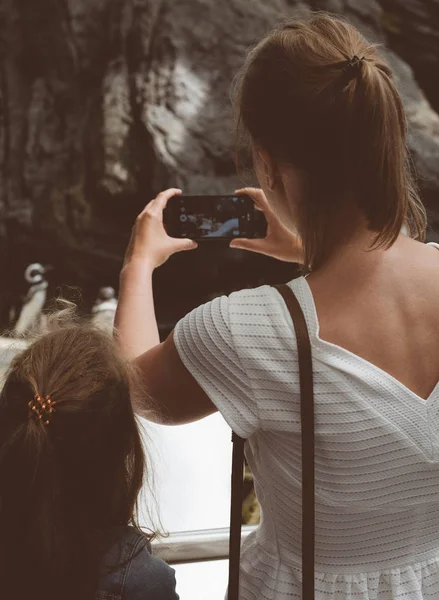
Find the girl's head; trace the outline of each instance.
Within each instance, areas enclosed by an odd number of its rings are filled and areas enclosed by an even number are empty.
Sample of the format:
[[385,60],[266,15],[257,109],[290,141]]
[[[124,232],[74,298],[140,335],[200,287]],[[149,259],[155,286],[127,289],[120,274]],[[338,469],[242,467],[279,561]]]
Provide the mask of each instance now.
[[[113,528],[134,522],[137,497],[142,485],[144,469],[144,456],[140,437],[130,401],[130,391],[127,367],[119,356],[110,337],[87,324],[71,324],[57,327],[33,343],[13,361],[0,397],[0,584],[5,599],[24,598],[26,593],[49,600],[93,597],[102,540]],[[45,401],[51,400],[54,412],[43,411],[35,398],[36,394]]]
[[414,237],[423,238],[426,224],[425,213],[413,183],[406,146],[406,120],[402,102],[389,67],[377,51],[355,28],[342,20],[320,13],[313,13],[307,18],[286,22],[277,27],[249,52],[246,62],[237,80],[236,108],[239,135],[248,134],[252,149],[253,163],[259,182],[274,210],[288,227],[297,229],[304,244],[306,264],[313,268],[320,266],[337,246],[353,236],[360,226],[374,231],[374,247],[390,247],[399,235],[403,225],[407,225]]

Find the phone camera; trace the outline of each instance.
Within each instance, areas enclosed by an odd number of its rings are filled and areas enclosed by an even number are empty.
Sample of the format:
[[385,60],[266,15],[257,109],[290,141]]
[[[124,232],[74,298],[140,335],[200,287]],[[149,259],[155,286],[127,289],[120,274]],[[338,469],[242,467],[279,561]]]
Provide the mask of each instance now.
[[180,222],[185,223],[187,220],[187,216],[185,214],[181,214],[180,217]]

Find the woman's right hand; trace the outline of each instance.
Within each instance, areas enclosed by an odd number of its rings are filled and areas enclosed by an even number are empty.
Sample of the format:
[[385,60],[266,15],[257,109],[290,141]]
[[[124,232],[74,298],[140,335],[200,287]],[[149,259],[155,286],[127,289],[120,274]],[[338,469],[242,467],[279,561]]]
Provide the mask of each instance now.
[[136,263],[154,269],[160,266],[172,255],[181,251],[194,249],[198,246],[196,242],[187,238],[173,238],[168,235],[163,224],[163,212],[169,200],[173,197],[182,193],[181,189],[171,188],[158,194],[156,198],[150,201],[138,216],[132,230],[130,241],[125,254],[124,268],[128,267],[130,263]]
[[235,191],[236,195],[245,194],[251,197],[254,201],[256,208],[264,213],[267,221],[267,232],[266,237],[261,239],[236,238],[230,242],[230,247],[246,250],[263,254],[283,261],[303,264],[304,259],[303,254],[303,248],[299,236],[289,231],[278,219],[270,207],[264,192],[258,188],[243,188]]

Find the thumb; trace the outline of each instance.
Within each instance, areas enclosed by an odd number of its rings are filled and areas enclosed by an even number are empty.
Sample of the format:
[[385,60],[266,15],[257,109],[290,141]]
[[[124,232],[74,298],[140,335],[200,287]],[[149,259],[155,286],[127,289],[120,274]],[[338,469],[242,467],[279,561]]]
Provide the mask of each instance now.
[[261,245],[264,240],[259,238],[257,239],[240,238],[236,238],[230,242],[230,247],[240,249],[251,251],[260,252],[261,250]]
[[197,249],[198,245],[195,241],[187,238],[183,238],[185,239],[180,239],[176,240],[174,244],[174,248],[176,252]]

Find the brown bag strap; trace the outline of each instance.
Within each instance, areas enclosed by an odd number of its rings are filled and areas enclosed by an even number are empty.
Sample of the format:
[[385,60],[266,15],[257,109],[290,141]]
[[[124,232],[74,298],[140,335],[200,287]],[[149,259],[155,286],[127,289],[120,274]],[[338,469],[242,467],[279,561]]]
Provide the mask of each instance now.
[[239,600],[240,551],[241,544],[242,511],[243,493],[244,471],[244,448],[245,440],[232,432],[233,451],[232,456],[231,508],[230,517],[229,559],[228,596],[228,600]]
[[[306,321],[299,303],[291,289],[285,285],[275,286],[283,298],[290,313],[294,325],[297,341],[300,378],[301,413],[302,463],[302,600],[314,600],[314,546],[315,524],[314,487],[314,411],[313,378],[311,346]],[[232,483],[229,555],[229,571],[228,600],[239,600],[239,584],[243,483],[244,447],[245,440],[233,433]]]
[[315,497],[314,410],[313,375],[311,344],[304,314],[296,297],[287,284],[275,287],[283,298],[290,313],[294,326],[297,340],[300,377],[301,434],[302,464],[302,600],[314,600],[315,594],[314,585],[315,531]]

